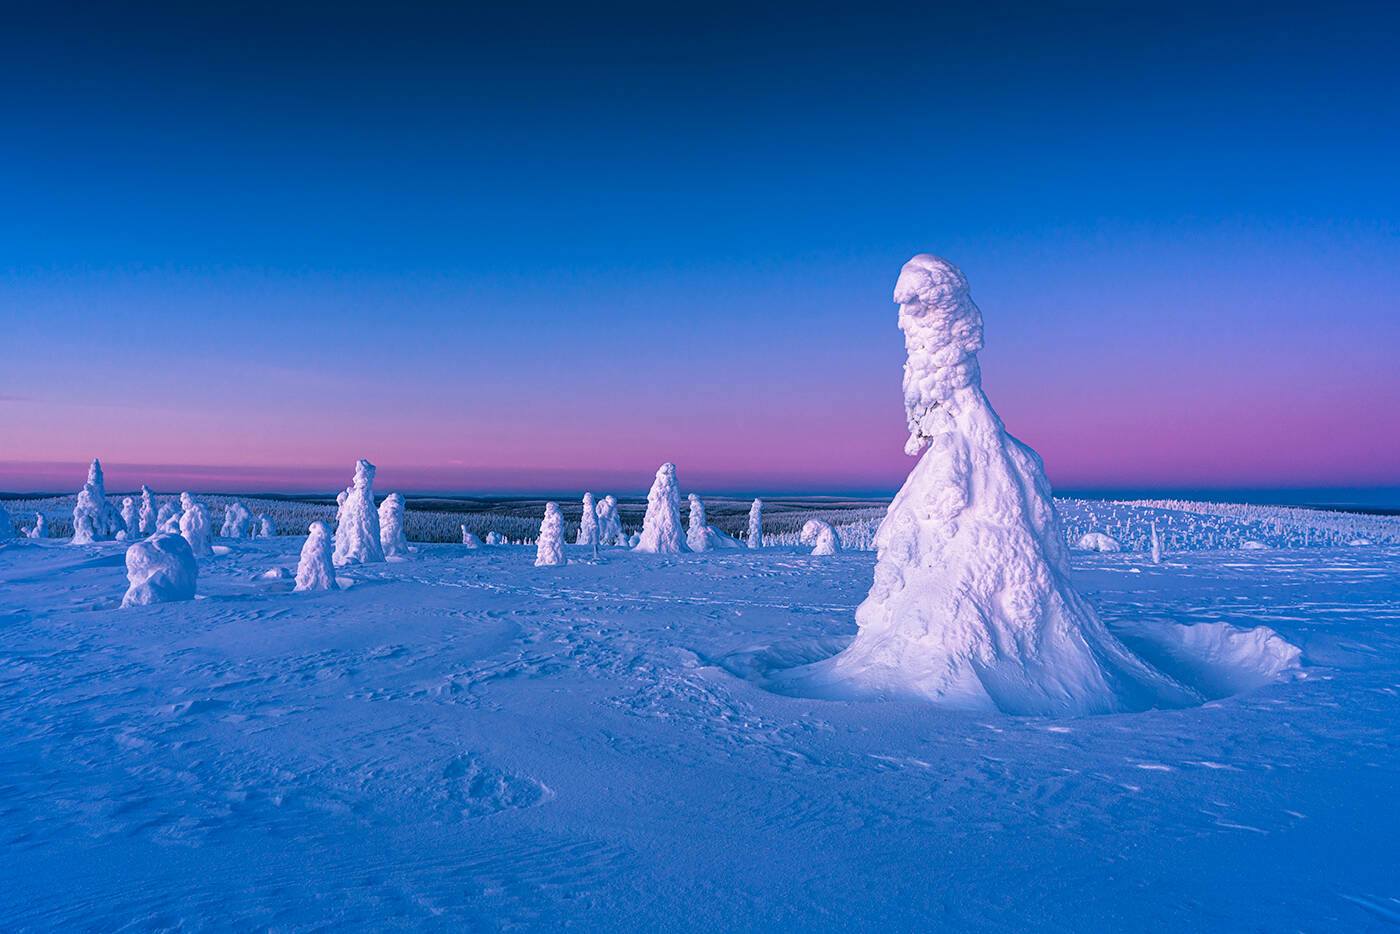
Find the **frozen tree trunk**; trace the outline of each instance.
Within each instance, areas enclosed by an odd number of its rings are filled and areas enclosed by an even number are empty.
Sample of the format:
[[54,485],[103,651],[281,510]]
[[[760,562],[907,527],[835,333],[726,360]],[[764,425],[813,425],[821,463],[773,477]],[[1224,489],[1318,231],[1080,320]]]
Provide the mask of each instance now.
[[688,495],[689,509],[689,524],[687,532],[687,544],[691,551],[700,553],[711,549],[711,535],[707,523],[704,505],[697,495],[692,493]]
[[184,492],[180,498],[182,510],[179,522],[179,532],[189,545],[194,555],[198,558],[212,555],[212,527],[205,507],[196,501],[190,493]]
[[372,485],[376,467],[367,460],[362,459],[357,462],[353,485],[345,491],[338,510],[337,526],[334,536],[334,562],[337,567],[350,564],[383,562],[384,554],[380,536],[379,517],[374,505]]
[[763,504],[761,499],[756,498],[753,502],[749,514],[748,521],[747,544],[750,549],[759,549],[763,547],[762,521],[762,512]]
[[335,578],[330,529],[324,522],[312,522],[309,527],[309,535],[301,550],[294,589],[297,591],[338,590]]
[[599,539],[599,532],[598,519],[596,511],[597,505],[592,492],[586,492],[583,497],[582,504],[583,508],[580,527],[576,540],[576,544],[597,546]]
[[833,527],[823,520],[813,519],[805,523],[799,535],[799,541],[803,544],[814,545],[812,554],[820,556],[837,554],[840,550],[840,541]]
[[161,533],[131,545],[126,551],[126,563],[129,585],[122,602],[123,607],[141,606],[194,599],[196,593],[197,571],[196,558],[186,539],[180,535]]
[[141,489],[140,503],[138,517],[138,530],[140,535],[149,536],[157,530],[157,512],[154,503],[154,493],[144,484]]
[[983,393],[976,355],[982,346],[982,319],[959,269],[932,255],[919,255],[904,266],[894,292],[908,355],[903,382],[909,430],[908,454],[924,453],[890,507],[876,537],[878,556],[872,589],[857,611],[858,633],[848,649],[828,660],[790,671],[780,679],[787,688],[826,695],[924,698],[951,707],[1026,715],[1079,715],[1199,702],[1199,696],[1137,659],[1110,633],[1070,582],[1068,554],[1039,456],[1008,434]]
[[648,496],[648,503],[641,533],[634,547],[635,551],[647,553],[679,553],[689,550],[683,534],[679,505],[679,493],[675,466],[669,462],[659,468]]
[[549,501],[546,505],[545,513],[537,542],[537,555],[535,561],[536,567],[559,566],[566,564],[563,548],[564,535],[562,514],[557,504]]
[[400,557],[409,553],[404,530],[404,518],[405,500],[401,494],[394,493],[387,496],[379,508],[378,513],[381,546],[385,557]]
[[611,495],[606,495],[597,505],[596,510],[598,522],[598,534],[600,542],[605,545],[614,546],[625,546],[629,543],[621,527],[616,498]]

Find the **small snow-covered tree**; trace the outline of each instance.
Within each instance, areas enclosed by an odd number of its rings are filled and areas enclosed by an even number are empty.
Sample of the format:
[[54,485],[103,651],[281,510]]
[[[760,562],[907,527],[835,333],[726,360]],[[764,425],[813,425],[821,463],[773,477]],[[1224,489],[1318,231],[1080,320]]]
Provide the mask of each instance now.
[[641,534],[633,550],[646,553],[679,553],[689,550],[683,535],[679,504],[680,500],[675,464],[666,463],[659,468],[648,496],[648,503]]
[[157,523],[157,531],[164,533],[180,534],[179,524],[181,513],[179,500],[162,503],[159,508]]
[[1151,525],[1151,559],[1154,564],[1160,564],[1162,560],[1162,546],[1156,523],[1154,521]]
[[258,537],[265,538],[271,538],[277,535],[275,524],[271,518],[266,514],[260,514],[258,517]]
[[710,531],[706,519],[705,509],[703,503],[697,495],[693,493],[688,495],[689,509],[689,523],[687,531],[687,544],[691,551],[702,552],[710,550]]
[[403,496],[397,492],[387,496],[381,504],[378,511],[381,547],[386,558],[406,555],[409,550],[404,532],[404,515],[405,501]]
[[338,586],[335,577],[330,528],[323,522],[314,522],[310,524],[308,537],[301,550],[296,577],[295,591],[336,590]]
[[373,494],[373,481],[376,468],[365,458],[357,462],[353,484],[344,493],[344,499],[339,501],[338,522],[334,537],[334,561],[336,566],[385,561],[380,535],[379,517],[374,505]]
[[220,537],[237,538],[249,537],[252,518],[251,512],[238,500],[225,507],[224,520],[219,533]]
[[121,513],[124,530],[128,539],[136,539],[139,535],[139,518],[136,504],[132,497],[124,497],[122,503]]
[[154,502],[154,495],[152,490],[144,484],[141,489],[138,517],[138,533],[143,536],[148,536],[157,531],[157,512]]
[[35,512],[35,525],[27,532],[27,537],[33,539],[40,539],[48,537],[48,531],[47,518],[41,513]]
[[600,544],[612,546],[626,546],[628,541],[621,526],[616,498],[611,495],[607,495],[596,504],[596,512],[598,523],[598,534]]
[[827,522],[817,519],[807,520],[800,533],[799,541],[803,544],[816,546],[812,550],[812,555],[833,555],[840,551],[840,541],[833,527]]
[[582,513],[579,531],[576,538],[576,544],[588,546],[599,544],[599,532],[598,519],[596,511],[597,506],[592,492],[585,492],[582,501]]
[[461,533],[461,543],[470,549],[476,549],[482,546],[481,540],[467,529],[466,524],[460,525]]
[[1075,548],[1081,551],[1090,551],[1106,553],[1116,553],[1122,550],[1120,542],[1105,533],[1097,532],[1090,532],[1081,537],[1076,543]]
[[489,546],[495,546],[507,544],[505,536],[494,530],[492,530],[487,533],[485,544]]
[[95,525],[91,514],[85,513],[74,513],[74,534],[70,543],[75,545],[90,544],[96,541]]
[[563,548],[563,516],[556,502],[548,502],[537,541],[537,555],[535,561],[537,567],[566,565]]
[[161,533],[135,543],[128,548],[125,557],[129,586],[122,600],[122,607],[141,606],[194,599],[196,594],[197,578],[197,563],[194,553],[185,538],[180,535]]
[[205,507],[194,499],[191,493],[183,492],[180,498],[182,512],[179,521],[180,534],[185,538],[196,558],[213,555],[211,524]]
[[755,498],[749,512],[748,523],[747,545],[751,549],[759,549],[763,547],[762,519],[763,504],[761,499]]
[[[111,538],[121,517],[106,500],[103,473],[99,460],[95,458],[89,468],[87,482],[79,493],[73,516],[75,533],[72,544],[87,544],[99,539]],[[88,522],[80,521],[85,516]]]

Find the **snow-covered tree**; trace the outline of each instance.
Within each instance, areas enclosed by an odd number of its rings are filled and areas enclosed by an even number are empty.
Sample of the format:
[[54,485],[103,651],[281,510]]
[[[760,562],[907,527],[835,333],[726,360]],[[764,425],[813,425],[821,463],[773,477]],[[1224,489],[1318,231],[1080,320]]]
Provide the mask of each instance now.
[[1041,461],[1031,449],[1008,435],[981,388],[977,354],[983,345],[981,316],[960,270],[935,256],[919,255],[904,266],[894,291],[908,356],[903,382],[910,435],[906,453],[923,455],[894,500],[877,534],[878,557],[872,589],[856,613],[859,630],[850,647],[832,658],[782,675],[788,688],[841,696],[922,697],[947,706],[1030,715],[1076,715],[1196,702],[1200,697],[1133,656],[1106,628],[1070,582],[1068,553]]
[[295,591],[336,590],[337,586],[334,571],[334,562],[331,543],[331,532],[326,523],[317,521],[310,524],[308,537],[301,550],[296,577]]
[[700,552],[710,550],[710,531],[707,523],[704,505],[699,496],[692,493],[688,495],[689,509],[689,522],[687,532],[687,544],[691,551]]
[[[103,472],[99,460],[95,458],[89,469],[87,481],[84,487],[79,493],[73,516],[75,532],[72,544],[86,544],[97,540],[110,538],[120,526],[121,518],[117,509],[106,501]],[[79,521],[84,515],[89,520],[85,523]]]
[[805,523],[799,535],[799,540],[802,544],[815,546],[812,551],[812,555],[832,555],[840,552],[840,541],[833,527],[823,520],[813,519]]
[[365,458],[357,462],[353,484],[344,493],[344,499],[339,500],[337,526],[334,536],[334,562],[337,567],[351,564],[381,562],[385,560],[380,535],[379,517],[373,501],[373,480],[376,468]]
[[6,509],[2,503],[0,503],[0,541],[17,537],[14,527],[12,516]]
[[585,492],[582,501],[582,514],[579,531],[576,538],[576,544],[590,546],[600,544],[598,519],[596,511],[597,506],[592,492]]
[[621,527],[616,498],[611,495],[607,495],[597,503],[596,510],[598,525],[598,534],[600,544],[611,546],[625,546],[629,543]]
[[75,545],[90,544],[97,540],[94,523],[92,516],[86,512],[80,513],[75,512],[74,519],[74,534],[70,543]]
[[212,542],[212,527],[205,507],[194,499],[191,493],[185,492],[180,495],[181,513],[179,524],[180,534],[185,538],[196,558],[213,555]]
[[157,531],[157,512],[154,503],[154,495],[152,490],[144,484],[141,489],[138,517],[138,533],[142,536],[148,536]]
[[139,535],[139,518],[136,503],[132,497],[125,497],[122,502],[121,515],[123,522],[123,529],[128,539],[136,539]]
[[179,501],[168,501],[160,505],[157,520],[157,530],[162,533],[179,534],[179,522],[181,513]]
[[675,464],[666,463],[659,468],[648,496],[648,503],[641,534],[633,550],[646,553],[677,553],[689,550],[683,535],[679,504],[680,500]]
[[506,538],[499,532],[492,530],[487,533],[485,544],[489,546],[494,546],[507,544]]
[[1160,564],[1162,560],[1162,546],[1156,523],[1154,521],[1151,525],[1151,537],[1150,541],[1151,555],[1151,559],[1154,564]]
[[1076,550],[1109,553],[1116,553],[1122,550],[1121,544],[1114,538],[1104,533],[1098,532],[1091,532],[1082,536],[1075,545]]
[[241,502],[237,501],[225,507],[224,520],[219,533],[220,537],[237,538],[244,538],[249,537],[252,514]]
[[258,519],[258,537],[265,538],[269,538],[276,537],[277,533],[275,524],[271,518],[265,514],[259,514]]
[[405,501],[403,496],[397,492],[387,496],[381,504],[378,511],[381,544],[385,557],[404,556],[409,552],[404,531],[404,515]]
[[476,549],[482,546],[481,540],[467,529],[465,523],[460,526],[461,532],[461,543],[470,549]]
[[27,537],[33,539],[40,539],[48,537],[48,531],[47,518],[41,513],[35,512],[35,524],[27,533]]
[[537,555],[535,561],[537,567],[566,565],[563,548],[563,516],[556,502],[548,502],[537,541]]
[[762,521],[762,512],[763,504],[761,499],[755,498],[749,512],[748,523],[747,544],[750,549],[759,549],[763,547]]
[[193,599],[196,593],[197,579],[197,563],[194,553],[185,538],[180,535],[161,533],[135,543],[127,549],[125,558],[129,585],[122,602],[123,607],[141,606]]

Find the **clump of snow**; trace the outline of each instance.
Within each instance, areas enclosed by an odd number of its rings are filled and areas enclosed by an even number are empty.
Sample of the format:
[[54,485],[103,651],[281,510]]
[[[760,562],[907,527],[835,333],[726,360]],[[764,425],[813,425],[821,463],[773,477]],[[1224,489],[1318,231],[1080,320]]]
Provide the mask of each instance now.
[[799,540],[803,545],[814,545],[812,555],[831,555],[840,552],[840,541],[833,527],[827,522],[817,519],[812,519],[805,523],[800,533]]
[[679,506],[679,488],[674,464],[666,463],[659,468],[648,496],[648,503],[641,533],[634,547],[636,551],[647,553],[677,553],[689,550],[683,534]]
[[196,592],[197,564],[195,555],[186,539],[180,535],[160,533],[131,545],[126,552],[126,563],[129,586],[122,600],[122,607],[140,606],[194,599]]
[[1118,631],[1122,640],[1141,656],[1162,671],[1196,688],[1208,699],[1217,699],[1257,689],[1284,678],[1301,675],[1302,651],[1265,626],[1243,629],[1224,622],[1188,625],[1140,622]]
[[157,531],[157,512],[154,502],[154,492],[144,484],[141,489],[138,517],[138,531],[140,535],[147,536]]
[[269,538],[276,537],[277,534],[275,525],[272,519],[266,514],[259,514],[258,519],[257,536],[263,538]]
[[1262,550],[1267,549],[1268,546],[1261,542],[1253,540],[1247,540],[1241,543],[1240,548],[1244,550]]
[[335,533],[333,557],[336,567],[352,564],[383,562],[385,558],[381,541],[379,516],[373,501],[373,481],[376,468],[365,458],[357,462],[352,486],[343,492],[343,499],[338,498],[339,508]]
[[179,532],[185,539],[196,557],[213,556],[211,524],[205,507],[194,499],[191,493],[185,492],[180,495],[181,511],[179,522]]
[[[507,543],[505,536],[495,530],[488,531],[484,544],[491,546],[503,545]],[[465,533],[464,527],[464,535],[470,533]]]
[[241,502],[235,501],[225,507],[224,520],[219,533],[220,537],[235,538],[244,538],[249,537],[252,514]]
[[1075,544],[1076,549],[1082,551],[1109,553],[1116,553],[1122,551],[1122,546],[1117,540],[1102,532],[1090,532],[1081,537]]
[[598,533],[597,505],[592,492],[586,492],[582,499],[582,512],[579,530],[576,539],[576,545],[595,545],[600,544]]
[[460,525],[461,533],[461,543],[471,549],[475,549],[481,547],[482,543],[479,538],[468,530],[465,524]]
[[747,544],[750,549],[759,549],[763,547],[762,519],[763,504],[761,499],[755,498],[751,506],[748,519]]
[[334,559],[331,543],[331,532],[326,523],[317,521],[310,524],[308,537],[301,550],[296,576],[295,591],[336,590],[337,586],[334,571]]
[[610,494],[597,503],[596,510],[598,525],[598,532],[600,544],[612,546],[627,546],[628,538],[624,533],[621,525],[616,498]]
[[139,534],[139,516],[135,501],[130,497],[125,497],[122,502],[121,515],[123,523],[123,529],[128,539],[135,539]]
[[563,518],[557,503],[549,502],[546,507],[537,542],[537,553],[534,566],[540,567],[564,565],[566,563],[563,550]]
[[48,537],[48,528],[46,516],[39,512],[35,512],[35,525],[25,533],[29,539],[40,539]]
[[74,520],[74,534],[71,540],[71,544],[90,544],[96,541],[96,533],[93,518],[87,513],[75,513]]
[[1039,456],[1008,434],[982,391],[976,354],[983,346],[981,312],[971,299],[964,275],[951,263],[924,253],[905,264],[893,292],[908,353],[903,387],[909,436],[905,452],[923,455],[890,506],[877,535],[878,556],[872,589],[857,611],[858,633],[849,647],[831,659],[786,673],[785,688],[829,696],[886,696],[924,698],[946,706],[1021,714],[1073,715],[1198,703],[1200,696],[1135,657],[1111,635],[1070,582],[1068,554]]
[[406,555],[409,550],[404,532],[404,515],[405,501],[403,496],[397,492],[388,495],[380,505],[378,512],[381,544],[385,558]]

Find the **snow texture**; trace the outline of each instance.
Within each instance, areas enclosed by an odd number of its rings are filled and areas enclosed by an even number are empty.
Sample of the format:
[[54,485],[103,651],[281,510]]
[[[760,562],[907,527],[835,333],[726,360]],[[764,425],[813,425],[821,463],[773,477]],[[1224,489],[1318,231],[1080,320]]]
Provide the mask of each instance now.
[[398,557],[407,555],[408,551],[407,541],[404,532],[404,519],[405,499],[400,493],[393,493],[385,497],[378,510],[381,546],[385,557]]
[[180,535],[161,533],[133,544],[126,550],[125,559],[129,586],[122,600],[122,607],[142,606],[195,599],[197,583],[197,563],[195,555],[185,538]]
[[337,567],[348,565],[383,562],[385,557],[381,541],[379,517],[374,504],[373,493],[374,465],[364,458],[357,462],[352,486],[343,492],[344,499],[339,501],[339,511],[334,538],[334,562]]
[[611,546],[628,546],[628,539],[622,529],[615,496],[607,495],[597,503],[596,509],[599,539],[601,544]]
[[749,512],[747,536],[747,544],[750,549],[759,549],[763,547],[762,519],[763,504],[761,499],[755,498]]
[[682,526],[679,503],[679,488],[674,464],[665,463],[658,470],[648,496],[647,509],[640,535],[633,550],[646,553],[678,553],[688,551]]
[[982,391],[976,353],[983,347],[982,318],[960,269],[945,260],[923,253],[904,265],[894,291],[907,352],[903,387],[909,435],[906,453],[926,451],[891,504],[878,533],[874,585],[856,613],[858,632],[851,645],[833,659],[789,672],[789,689],[825,696],[921,698],[949,707],[1027,715],[1079,715],[1198,703],[1201,695],[1144,663],[1113,637],[1069,580],[1069,557],[1039,456],[1008,434]]
[[188,543],[196,558],[211,556],[213,552],[212,545],[212,529],[208,514],[204,506],[194,499],[191,493],[185,492],[180,495],[181,511],[178,530]]
[[551,502],[546,504],[545,511],[536,545],[535,567],[552,567],[566,564],[563,548],[564,539],[562,514],[557,503]]
[[841,550],[839,538],[833,527],[824,520],[812,519],[805,523],[800,533],[799,539],[802,544],[814,546],[811,554],[818,556],[834,555]]
[[298,591],[337,590],[337,583],[335,577],[330,528],[323,522],[312,522],[309,527],[309,533],[301,551],[297,569],[294,589]]
[[579,530],[576,539],[576,544],[590,546],[600,544],[598,533],[597,505],[592,492],[585,492],[582,499],[582,510]]

